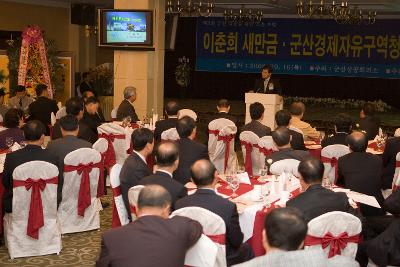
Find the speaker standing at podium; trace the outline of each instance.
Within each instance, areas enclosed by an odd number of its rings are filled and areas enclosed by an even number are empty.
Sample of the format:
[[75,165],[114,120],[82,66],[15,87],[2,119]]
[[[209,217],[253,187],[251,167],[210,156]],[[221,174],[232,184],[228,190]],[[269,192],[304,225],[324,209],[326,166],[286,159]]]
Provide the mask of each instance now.
[[273,68],[269,65],[265,65],[262,69],[261,75],[263,76],[255,81],[254,90],[253,92],[256,93],[275,94],[282,95],[282,89],[280,85],[279,79],[276,79],[272,77]]

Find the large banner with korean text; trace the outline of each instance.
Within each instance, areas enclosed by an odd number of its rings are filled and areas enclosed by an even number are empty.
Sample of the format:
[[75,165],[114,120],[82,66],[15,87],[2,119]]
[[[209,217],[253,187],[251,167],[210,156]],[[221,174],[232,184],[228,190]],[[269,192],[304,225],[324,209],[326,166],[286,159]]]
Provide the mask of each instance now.
[[227,22],[222,18],[198,18],[197,23],[196,71],[225,72],[245,72],[252,73],[259,72],[263,65],[269,64],[273,66],[275,73],[286,74],[362,77],[393,78],[400,78],[400,20],[390,19],[378,19],[374,25],[339,25],[334,20],[312,19],[265,19],[259,24]]

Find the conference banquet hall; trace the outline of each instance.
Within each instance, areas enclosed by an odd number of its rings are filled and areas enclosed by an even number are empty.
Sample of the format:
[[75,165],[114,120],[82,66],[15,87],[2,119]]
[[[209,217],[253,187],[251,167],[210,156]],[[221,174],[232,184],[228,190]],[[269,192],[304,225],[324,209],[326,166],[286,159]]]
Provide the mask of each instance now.
[[251,0],[0,0],[0,266],[82,266],[112,267],[183,266],[201,267],[248,266],[295,267],[308,266],[400,266],[400,18],[400,3],[396,0]]

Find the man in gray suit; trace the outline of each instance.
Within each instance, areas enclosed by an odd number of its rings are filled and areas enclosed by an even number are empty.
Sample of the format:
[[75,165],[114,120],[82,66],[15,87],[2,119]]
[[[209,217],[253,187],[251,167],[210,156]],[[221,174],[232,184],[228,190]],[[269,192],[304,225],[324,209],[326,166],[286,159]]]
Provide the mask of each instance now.
[[266,266],[273,267],[307,267],[316,266],[321,267],[325,266],[340,267],[344,266],[348,267],[359,266],[358,263],[351,258],[339,255],[328,259],[326,253],[320,248],[303,250],[304,242],[308,228],[307,224],[303,216],[297,209],[291,208],[280,208],[272,210],[266,217],[263,234],[263,245],[266,251],[265,255],[235,266],[239,267],[262,267]]
[[131,118],[131,122],[135,122],[139,121],[138,115],[136,114],[135,109],[133,105],[133,103],[136,99],[137,95],[136,90],[136,88],[132,86],[129,86],[124,89],[124,99],[119,106],[117,110],[117,120],[121,122],[124,118],[129,117]]

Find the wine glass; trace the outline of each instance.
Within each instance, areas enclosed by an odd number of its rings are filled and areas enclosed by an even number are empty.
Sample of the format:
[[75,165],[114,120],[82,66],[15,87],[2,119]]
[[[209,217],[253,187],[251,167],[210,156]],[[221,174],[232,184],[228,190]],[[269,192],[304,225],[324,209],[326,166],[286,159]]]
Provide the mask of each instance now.
[[261,192],[263,200],[263,207],[269,208],[271,206],[268,198],[269,193],[269,189],[267,185],[262,185],[261,188]]
[[226,189],[230,189],[230,184],[233,178],[233,174],[232,173],[229,173],[225,174],[225,180],[227,184]]
[[332,188],[330,180],[328,177],[324,177],[326,178],[323,178],[323,182],[322,186],[328,189],[331,189]]
[[238,190],[240,183],[239,185],[239,180],[236,176],[232,176],[232,178],[229,184],[230,188],[233,192],[231,196],[231,198],[234,198],[239,196],[236,193],[237,188]]
[[7,137],[6,136],[5,143],[8,148],[11,148],[14,143],[14,141],[12,137]]

